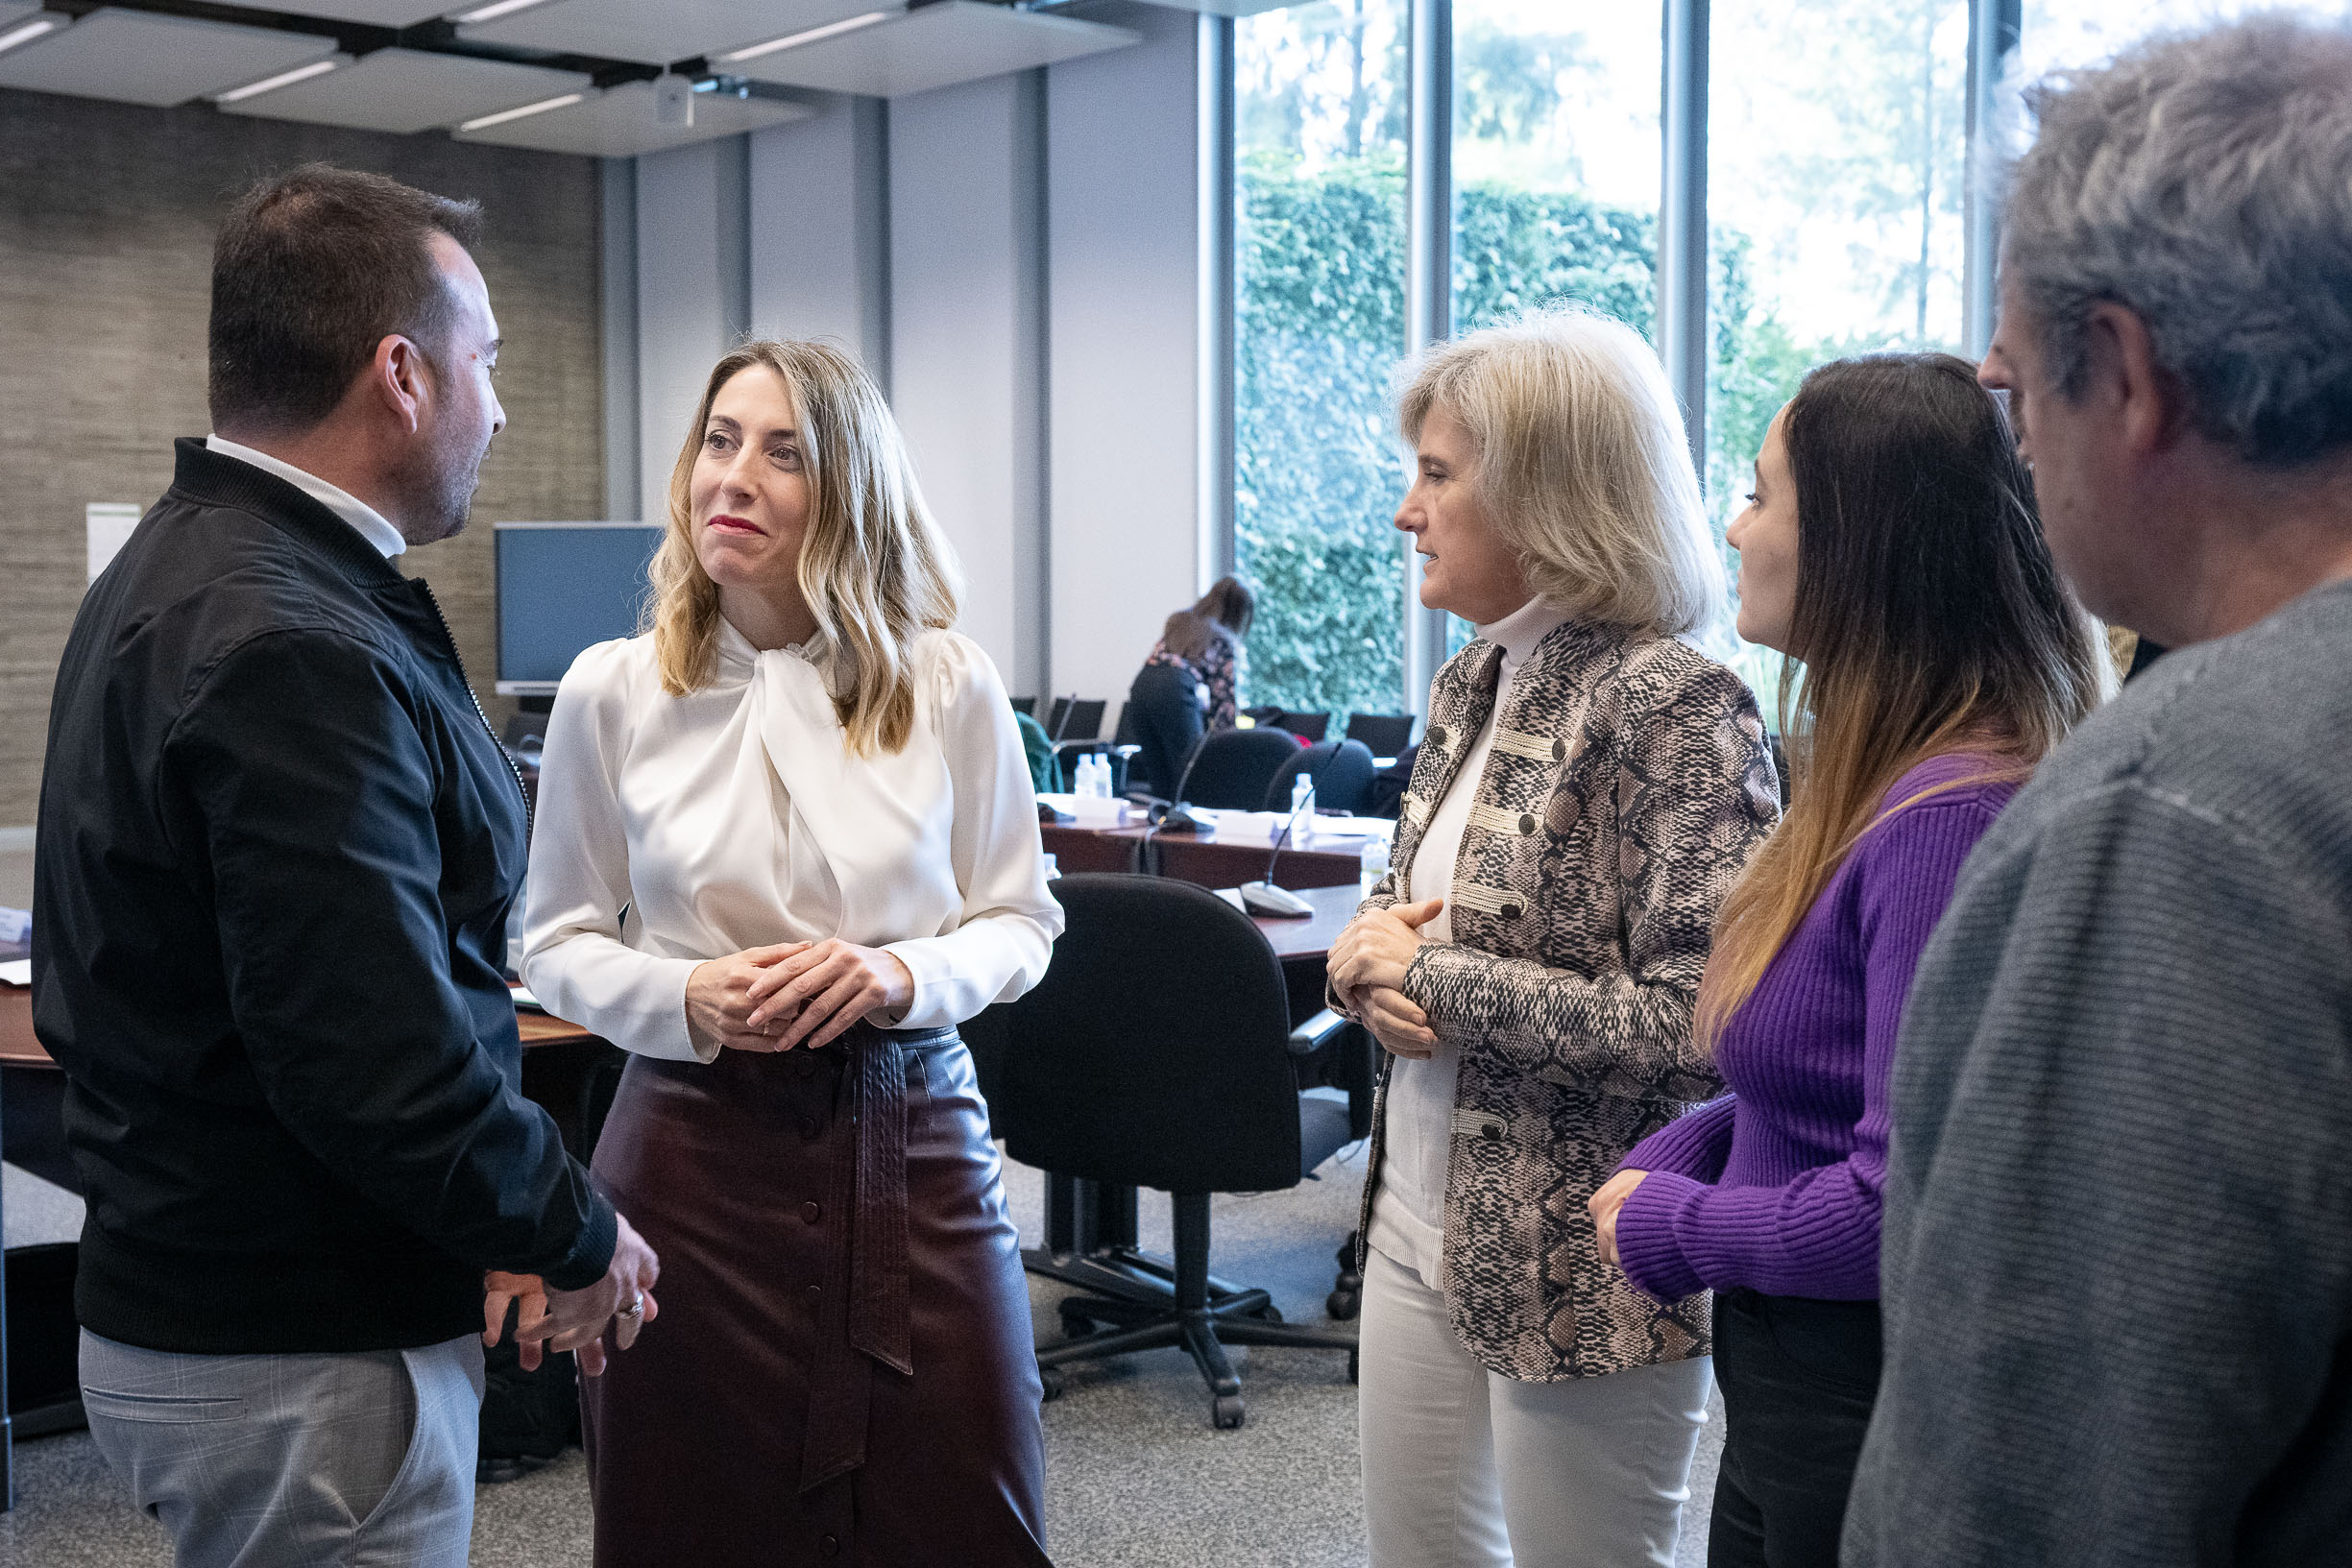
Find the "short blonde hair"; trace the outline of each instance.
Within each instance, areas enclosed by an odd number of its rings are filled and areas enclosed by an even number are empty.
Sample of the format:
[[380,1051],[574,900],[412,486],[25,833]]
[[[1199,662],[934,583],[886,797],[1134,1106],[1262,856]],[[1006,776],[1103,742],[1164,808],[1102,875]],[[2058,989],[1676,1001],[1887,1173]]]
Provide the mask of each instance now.
[[832,345],[807,341],[748,341],[715,366],[670,477],[667,533],[650,567],[653,593],[646,612],[664,688],[674,696],[691,693],[713,679],[720,621],[716,588],[703,569],[694,549],[690,486],[715,396],[738,373],[762,365],[781,377],[792,401],[810,494],[810,519],[796,567],[799,587],[818,625],[819,653],[837,663],[836,706],[853,753],[897,752],[905,745],[915,713],[911,644],[924,629],[953,626],[960,587],[956,558],[931,519],[895,422],[878,388],[856,358]]
[[1398,421],[1406,441],[1417,444],[1432,408],[1442,408],[1465,426],[1477,451],[1474,485],[1493,526],[1515,551],[1531,590],[1545,602],[1574,616],[1668,636],[1700,630],[1720,618],[1727,597],[1722,565],[1707,523],[1683,422],[1656,353],[1632,328],[1585,309],[1552,307],[1429,349],[1405,368]]

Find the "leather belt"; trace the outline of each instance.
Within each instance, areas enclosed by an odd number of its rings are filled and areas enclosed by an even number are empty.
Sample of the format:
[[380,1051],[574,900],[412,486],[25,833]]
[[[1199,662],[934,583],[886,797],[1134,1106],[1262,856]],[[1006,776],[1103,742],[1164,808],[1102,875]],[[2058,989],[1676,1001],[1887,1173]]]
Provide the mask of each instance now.
[[[846,1058],[837,1107],[829,1210],[849,1218],[831,1250],[819,1318],[819,1341],[812,1372],[800,1491],[805,1493],[864,1463],[874,1364],[911,1376],[906,1139],[906,1054],[957,1043],[957,1029],[887,1031],[861,1023],[841,1037]],[[852,1148],[841,1150],[838,1126],[844,1114],[850,1124]]]

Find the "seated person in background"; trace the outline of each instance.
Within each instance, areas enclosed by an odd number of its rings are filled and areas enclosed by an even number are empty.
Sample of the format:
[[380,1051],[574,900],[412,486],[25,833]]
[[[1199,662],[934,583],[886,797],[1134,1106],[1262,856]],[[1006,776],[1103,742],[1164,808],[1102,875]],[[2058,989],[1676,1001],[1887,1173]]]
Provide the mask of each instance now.
[[1032,715],[1015,711],[1015,718],[1033,789],[1040,794],[1061,792],[1063,782],[1057,753],[1043,725]]
[[1714,1289],[1715,1364],[1729,1421],[1709,1541],[1711,1568],[1835,1568],[1846,1500],[1878,1384],[1879,1206],[1897,1029],[1918,959],[1966,856],[2038,761],[2097,700],[2102,654],[2051,563],[2006,420],[1965,360],[1928,353],[1848,360],[1815,369],[1767,432],[1749,505],[1728,532],[1740,556],[1739,635],[1802,661],[1802,682],[1784,688],[1782,725],[1799,767],[1791,809],[1726,900],[1697,1005],[1697,1032],[1734,1091],[1637,1145],[1591,1201],[1603,1255],[1661,1302]]
[[1204,712],[1208,703],[1208,690],[1198,669],[1184,658],[1170,651],[1172,642],[1185,642],[1195,629],[1184,623],[1198,619],[1188,610],[1170,616],[1162,639],[1130,686],[1128,701],[1129,718],[1139,751],[1134,761],[1151,792],[1174,799],[1185,767],[1205,734]]
[[1146,664],[1174,663],[1190,670],[1206,690],[1205,729],[1210,732],[1235,727],[1243,661],[1240,639],[1246,637],[1254,615],[1254,596],[1237,576],[1221,577],[1194,606],[1171,615]]

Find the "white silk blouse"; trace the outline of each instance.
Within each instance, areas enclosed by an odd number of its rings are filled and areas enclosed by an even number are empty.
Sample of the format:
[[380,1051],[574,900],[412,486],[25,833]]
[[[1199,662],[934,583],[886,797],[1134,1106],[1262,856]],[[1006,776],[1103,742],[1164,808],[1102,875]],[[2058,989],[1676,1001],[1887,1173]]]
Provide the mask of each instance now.
[[546,735],[527,888],[523,980],[549,1010],[642,1055],[711,1060],[690,1038],[685,1009],[687,977],[702,962],[761,945],[836,938],[894,953],[914,978],[912,1001],[893,1028],[952,1025],[1031,988],[1043,975],[1064,919],[1047,885],[1033,792],[1015,718],[991,661],[970,639],[950,631],[926,631],[910,649],[917,697],[911,734],[896,755],[852,756],[821,669],[798,649],[759,651],[722,620],[714,681],[684,698],[662,690],[650,636],[595,644],[581,654],[560,685]]

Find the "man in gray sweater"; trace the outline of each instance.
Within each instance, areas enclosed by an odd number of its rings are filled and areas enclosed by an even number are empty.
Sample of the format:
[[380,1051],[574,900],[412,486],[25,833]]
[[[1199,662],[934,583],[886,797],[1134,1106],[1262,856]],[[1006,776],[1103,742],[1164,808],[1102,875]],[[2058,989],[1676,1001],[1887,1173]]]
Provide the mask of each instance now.
[[2040,125],[2007,201],[2001,320],[1982,378],[2009,391],[2052,552],[2091,610],[2177,649],[2060,747],[1979,845],[1918,972],[1900,1045],[1883,1244],[1885,1377],[1850,1507],[1842,1558],[1849,1566],[2352,1564],[2352,35],[2271,18],[2149,44],[2029,96]]

